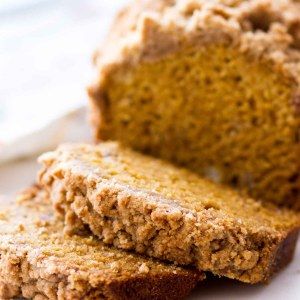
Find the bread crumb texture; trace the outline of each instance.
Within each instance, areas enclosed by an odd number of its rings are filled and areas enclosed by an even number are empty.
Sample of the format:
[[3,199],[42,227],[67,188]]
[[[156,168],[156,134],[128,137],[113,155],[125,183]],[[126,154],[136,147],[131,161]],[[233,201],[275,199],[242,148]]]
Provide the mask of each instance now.
[[[267,280],[275,270],[279,269],[292,259],[299,225],[299,214],[285,209],[280,209],[270,204],[263,204],[248,197],[242,196],[229,188],[214,183],[182,168],[178,168],[164,161],[143,155],[112,142],[106,142],[95,146],[84,144],[65,145],[52,152],[43,155],[39,160],[43,165],[39,175],[40,184],[48,191],[57,211],[65,217],[65,231],[70,234],[82,230],[87,224],[93,232],[106,243],[114,245],[119,248],[130,250],[185,265],[195,265],[200,269],[252,283]],[[148,268],[141,267],[144,272]]]
[[300,3],[292,0],[180,0],[168,1],[157,0],[153,1],[135,1],[120,12],[104,45],[94,56],[98,76],[90,88],[92,119],[97,140],[116,139],[136,149],[174,162],[215,180],[238,188],[249,193],[253,197],[300,209],[300,17]]
[[51,212],[51,206],[44,192],[40,192],[35,198],[22,197],[23,201],[17,204],[8,200],[1,201],[0,210],[10,210],[6,220],[0,220],[0,299],[10,299],[20,296],[25,298],[38,300],[47,299],[136,299],[181,299],[186,296],[199,280],[205,278],[202,273],[158,262],[154,260],[120,250],[114,249],[109,247],[90,235],[84,236],[63,236],[63,220],[54,218]]

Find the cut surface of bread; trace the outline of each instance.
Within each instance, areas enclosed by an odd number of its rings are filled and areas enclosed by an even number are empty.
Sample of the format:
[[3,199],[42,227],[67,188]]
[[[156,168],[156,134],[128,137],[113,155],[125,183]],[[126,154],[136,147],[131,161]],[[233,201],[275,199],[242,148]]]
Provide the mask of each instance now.
[[181,299],[188,295],[188,294],[198,281],[204,279],[203,273],[166,264],[145,257],[109,247],[90,235],[82,236],[75,235],[71,237],[63,235],[63,223],[61,219],[54,219],[52,212],[52,208],[45,193],[40,192],[38,196],[32,189],[22,196],[22,200],[17,203],[1,199],[0,206],[0,299],[12,299],[19,296],[33,300],[56,299],[62,300],[101,299]]
[[119,14],[103,48],[94,58],[99,77],[90,88],[92,119],[97,140],[115,139],[140,151],[172,161],[217,181],[231,185],[249,193],[253,197],[300,209],[300,32],[300,4],[289,0],[212,1],[200,0],[156,1],[135,1]]
[[269,204],[263,205],[259,202],[247,197],[243,197],[229,188],[212,182],[184,169],[176,167],[164,161],[146,156],[112,142],[106,142],[96,146],[85,144],[73,144],[61,146],[55,151],[44,154],[39,160],[43,165],[39,175],[39,182],[48,192],[58,212],[65,216],[66,231],[70,233],[80,231],[86,224],[104,242],[123,249],[132,249],[140,253],[186,265],[194,265],[203,270],[252,283],[266,280],[276,271],[288,263],[293,255],[299,227],[299,214],[285,209],[279,209]]

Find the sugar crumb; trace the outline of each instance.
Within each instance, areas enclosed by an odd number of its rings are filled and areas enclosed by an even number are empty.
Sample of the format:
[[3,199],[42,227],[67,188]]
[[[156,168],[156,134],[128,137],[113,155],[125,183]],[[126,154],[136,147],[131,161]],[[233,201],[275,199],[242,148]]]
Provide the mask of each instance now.
[[34,222],[34,225],[37,227],[44,227],[49,226],[50,222],[49,224],[49,221],[40,219],[36,219]]
[[149,271],[150,271],[148,266],[144,263],[139,267],[139,272],[142,273],[149,273]]
[[18,227],[18,231],[21,232],[25,231],[25,226],[23,224],[19,224]]
[[8,219],[8,215],[7,217],[8,213],[7,211],[0,211],[0,220],[5,221],[9,220]]

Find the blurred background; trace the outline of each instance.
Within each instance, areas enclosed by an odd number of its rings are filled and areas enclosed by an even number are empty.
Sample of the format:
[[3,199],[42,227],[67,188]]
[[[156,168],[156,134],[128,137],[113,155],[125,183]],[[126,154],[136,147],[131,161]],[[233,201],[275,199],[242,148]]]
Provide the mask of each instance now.
[[117,10],[127,2],[126,0],[0,0],[0,7],[0,152],[0,163],[13,158],[45,150],[64,140],[77,140],[88,139],[89,130],[87,125],[79,127],[75,130],[77,124],[84,122],[85,115],[83,106],[87,103],[85,88],[93,75],[91,56],[96,47],[101,43]]

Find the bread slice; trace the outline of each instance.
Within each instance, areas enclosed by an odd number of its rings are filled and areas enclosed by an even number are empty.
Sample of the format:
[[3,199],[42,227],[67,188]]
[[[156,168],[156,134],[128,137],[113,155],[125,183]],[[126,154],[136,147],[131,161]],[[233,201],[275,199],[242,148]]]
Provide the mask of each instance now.
[[66,230],[70,232],[79,230],[88,224],[92,232],[107,243],[123,249],[132,249],[140,253],[145,253],[153,257],[171,261],[184,265],[195,265],[200,269],[246,282],[254,283],[267,280],[273,273],[285,265],[292,259],[299,228],[299,215],[290,211],[273,207],[264,207],[261,203],[240,195],[234,191],[221,185],[217,185],[186,170],[177,168],[166,162],[143,155],[122,147],[112,141],[95,146],[85,144],[63,145],[56,150],[43,155],[40,159],[43,166],[39,176],[39,182],[49,192],[58,212],[65,216]]
[[0,299],[11,299],[18,296],[36,300],[55,299],[77,300],[86,299],[181,299],[188,294],[198,281],[204,278],[203,273],[185,269],[115,249],[109,247],[90,235],[68,237],[63,235],[63,221],[53,218],[51,206],[44,195],[35,196],[27,193],[20,204],[10,201],[0,201]]
[[300,3],[292,0],[169,0],[147,0],[133,2],[119,13],[105,43],[94,57],[98,76],[90,88],[92,119],[97,140],[117,140],[138,150],[169,160],[215,180],[247,191],[253,197],[300,209],[300,26]]

